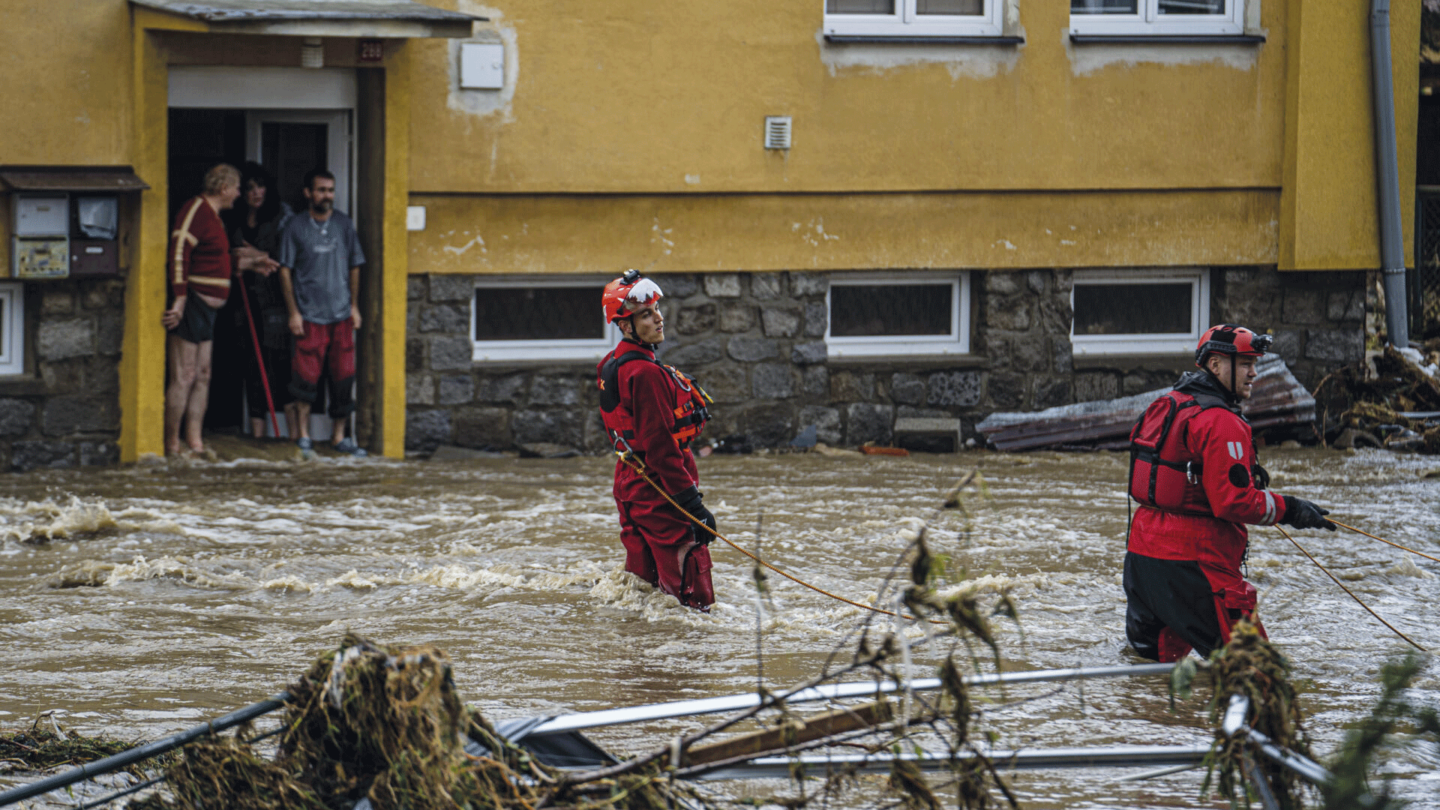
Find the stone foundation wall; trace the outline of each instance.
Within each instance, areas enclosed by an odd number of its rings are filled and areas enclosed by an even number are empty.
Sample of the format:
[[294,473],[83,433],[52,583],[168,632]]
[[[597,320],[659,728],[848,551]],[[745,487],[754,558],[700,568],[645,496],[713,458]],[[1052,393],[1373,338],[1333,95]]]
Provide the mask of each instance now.
[[[708,439],[744,434],[754,446],[782,446],[808,425],[815,424],[819,441],[834,445],[890,444],[896,418],[960,418],[964,437],[974,437],[974,425],[993,411],[1031,410],[1146,391],[1169,384],[1194,361],[1188,354],[1160,357],[1073,358],[1070,340],[1072,275],[1069,269],[971,273],[972,354],[966,358],[855,360],[829,359],[825,348],[827,275],[812,273],[669,274],[654,277],[666,294],[667,338],[661,359],[694,375],[716,400]],[[599,453],[608,447],[598,416],[593,364],[476,365],[471,362],[469,314],[475,276],[417,276],[410,279],[407,354],[407,448],[425,453],[443,444],[499,450],[542,441]],[[1280,273],[1271,268],[1216,268],[1211,275],[1211,320],[1274,330],[1277,350],[1309,386],[1330,370],[1361,358],[1363,345],[1364,273]]]
[[124,325],[124,281],[119,278],[30,282],[24,288],[26,374],[0,378],[0,469],[23,471],[35,469],[114,464],[118,462],[119,410],[119,364]]

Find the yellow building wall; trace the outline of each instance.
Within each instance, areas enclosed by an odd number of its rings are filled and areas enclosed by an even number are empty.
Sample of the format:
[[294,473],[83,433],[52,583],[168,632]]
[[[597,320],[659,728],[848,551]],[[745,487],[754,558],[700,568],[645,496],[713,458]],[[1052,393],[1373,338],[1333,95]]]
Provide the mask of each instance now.
[[128,3],[91,0],[0,0],[0,70],[5,126],[0,128],[0,163],[12,165],[41,164],[80,164],[113,165],[130,163],[132,147],[131,97],[132,91],[130,12]]
[[[1291,26],[1286,104],[1287,123],[1280,242],[1280,269],[1309,270],[1377,268],[1380,264],[1369,12],[1369,2],[1356,1],[1321,3],[1290,0]],[[1391,3],[1391,40],[1401,207],[1407,267],[1414,267],[1414,193],[1418,121],[1420,4],[1416,2]]]
[[[1006,32],[1025,36],[1023,46],[831,45],[821,38],[822,0],[709,2],[625,0],[596,4],[543,0],[497,7],[447,0],[436,4],[491,16],[486,35],[506,42],[509,77],[504,91],[460,91],[455,80],[456,44],[416,42],[411,202],[430,209],[428,229],[411,234],[412,272],[594,272],[650,263],[653,270],[828,268],[1118,266],[1275,263],[1298,243],[1314,257],[1304,267],[1358,268],[1378,265],[1373,197],[1373,154],[1369,144],[1368,0],[1329,2],[1300,86],[1314,98],[1302,107],[1307,127],[1346,168],[1319,172],[1308,162],[1297,175],[1312,233],[1282,232],[1280,192],[1290,153],[1286,122],[1296,63],[1286,44],[1299,4],[1290,0],[1252,2],[1247,30],[1267,36],[1264,45],[1077,45],[1068,40],[1068,3],[1014,3]],[[1396,67],[1401,144],[1414,141],[1415,50],[1399,43],[1419,39],[1417,10],[1395,14]],[[764,116],[792,115],[795,146],[784,153],[761,148]],[[1402,187],[1413,181],[1413,149],[1401,165]],[[1339,97],[1347,113],[1334,114],[1323,99]],[[828,239],[807,240],[821,221]],[[1327,27],[1348,30],[1319,41]]]

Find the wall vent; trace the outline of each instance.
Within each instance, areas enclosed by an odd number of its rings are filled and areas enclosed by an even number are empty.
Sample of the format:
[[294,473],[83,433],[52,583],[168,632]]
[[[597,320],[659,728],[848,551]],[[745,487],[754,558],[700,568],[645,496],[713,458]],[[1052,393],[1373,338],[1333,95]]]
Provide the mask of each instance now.
[[791,149],[792,137],[792,120],[790,116],[767,116],[765,120],[764,145],[765,149]]

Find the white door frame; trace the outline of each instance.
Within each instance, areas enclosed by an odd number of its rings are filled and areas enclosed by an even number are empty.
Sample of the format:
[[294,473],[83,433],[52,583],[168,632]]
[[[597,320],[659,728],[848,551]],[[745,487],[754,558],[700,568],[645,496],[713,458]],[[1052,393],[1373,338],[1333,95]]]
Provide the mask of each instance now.
[[[335,177],[336,188],[335,207],[353,218],[358,217],[354,207],[353,185],[350,179],[354,176],[355,156],[352,134],[353,111],[345,109],[306,110],[246,109],[246,159],[262,164],[262,127],[265,122],[327,124],[327,168]],[[336,156],[342,156],[337,162]]]

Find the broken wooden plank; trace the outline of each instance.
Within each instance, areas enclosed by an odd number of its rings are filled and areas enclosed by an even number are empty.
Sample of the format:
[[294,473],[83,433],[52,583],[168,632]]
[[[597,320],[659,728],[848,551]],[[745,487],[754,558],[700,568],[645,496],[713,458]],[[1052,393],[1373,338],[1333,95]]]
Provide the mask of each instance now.
[[851,709],[841,709],[804,719],[792,718],[779,727],[737,736],[713,744],[691,747],[685,754],[685,765],[695,765],[724,760],[740,756],[757,755],[841,733],[875,726],[890,721],[893,716],[893,702],[882,701],[867,704]]

